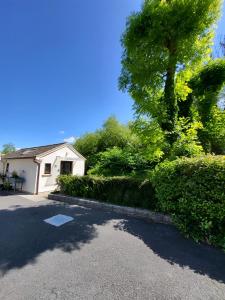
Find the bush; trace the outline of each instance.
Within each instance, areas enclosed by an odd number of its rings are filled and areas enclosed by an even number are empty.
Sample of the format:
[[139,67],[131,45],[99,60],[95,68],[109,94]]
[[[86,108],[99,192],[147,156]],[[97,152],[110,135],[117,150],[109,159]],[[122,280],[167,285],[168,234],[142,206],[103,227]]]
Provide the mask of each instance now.
[[6,181],[5,181],[2,186],[2,189],[6,191],[10,191],[12,188],[12,186],[10,182]]
[[97,200],[111,203],[121,205],[151,209],[154,210],[156,207],[156,203],[154,195],[154,191],[151,184],[149,180],[139,180],[134,178],[120,177],[110,177],[106,178],[96,177],[87,176],[79,177],[68,175],[63,175],[58,178],[59,187],[61,192],[67,195],[97,199]]
[[16,171],[13,171],[12,174],[12,178],[19,178],[19,177]]
[[157,167],[153,174],[152,179],[158,201],[158,209],[166,213],[172,214],[175,222],[182,232],[198,241],[202,241],[225,248],[225,156],[213,156],[209,155],[201,158],[186,158],[180,159],[170,162],[165,162]]

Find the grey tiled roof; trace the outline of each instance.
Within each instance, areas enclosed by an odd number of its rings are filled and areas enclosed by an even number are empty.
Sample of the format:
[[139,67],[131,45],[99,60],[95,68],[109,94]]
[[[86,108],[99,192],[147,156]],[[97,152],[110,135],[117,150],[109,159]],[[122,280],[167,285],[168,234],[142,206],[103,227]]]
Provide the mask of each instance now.
[[35,157],[48,151],[67,143],[58,143],[60,144],[56,144],[41,146],[28,148],[24,148],[4,155],[4,159],[22,158],[35,158]]

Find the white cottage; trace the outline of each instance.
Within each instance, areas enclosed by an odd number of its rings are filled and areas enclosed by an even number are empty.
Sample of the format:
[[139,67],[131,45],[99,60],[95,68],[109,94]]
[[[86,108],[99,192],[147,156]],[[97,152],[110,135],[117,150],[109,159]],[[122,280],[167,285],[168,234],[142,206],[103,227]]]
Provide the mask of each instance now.
[[1,165],[4,173],[11,175],[15,171],[20,177],[24,178],[23,191],[25,191],[33,194],[37,194],[43,192],[49,192],[55,190],[57,186],[56,179],[61,174],[69,174],[83,176],[85,171],[85,158],[68,143],[57,144],[35,147],[22,149],[5,155],[2,159]]

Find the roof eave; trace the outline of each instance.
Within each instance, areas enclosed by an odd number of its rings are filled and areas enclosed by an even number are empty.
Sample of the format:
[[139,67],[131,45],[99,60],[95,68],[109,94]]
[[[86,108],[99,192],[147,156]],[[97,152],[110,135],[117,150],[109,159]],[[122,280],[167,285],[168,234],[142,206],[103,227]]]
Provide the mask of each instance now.
[[14,159],[33,159],[37,156],[31,156],[29,157],[6,157],[2,158],[3,160]]

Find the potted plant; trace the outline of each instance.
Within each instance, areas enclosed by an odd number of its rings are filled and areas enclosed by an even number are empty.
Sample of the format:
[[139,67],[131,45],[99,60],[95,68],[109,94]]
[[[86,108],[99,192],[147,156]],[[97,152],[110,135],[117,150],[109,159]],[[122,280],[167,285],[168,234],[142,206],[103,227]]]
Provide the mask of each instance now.
[[19,177],[16,171],[14,171],[13,170],[12,175],[11,177],[16,179],[20,178]]

